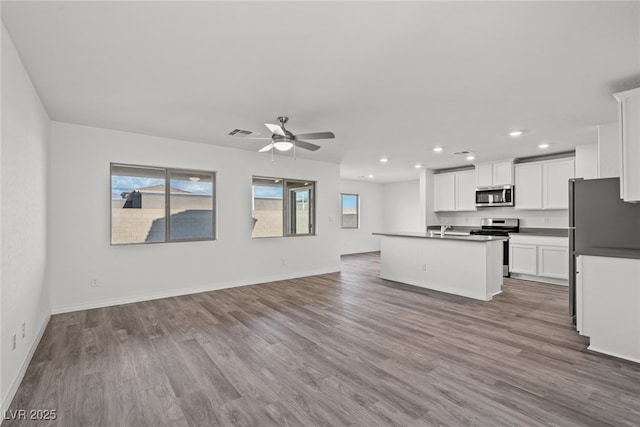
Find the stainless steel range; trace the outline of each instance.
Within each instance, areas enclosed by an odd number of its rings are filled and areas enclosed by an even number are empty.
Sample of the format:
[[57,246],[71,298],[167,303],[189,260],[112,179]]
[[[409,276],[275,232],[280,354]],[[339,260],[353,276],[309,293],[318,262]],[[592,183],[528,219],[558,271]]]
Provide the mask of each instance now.
[[[481,218],[481,228],[471,230],[469,234],[477,235],[503,236],[508,237],[510,233],[515,233],[519,232],[519,219],[515,218]],[[505,240],[503,246],[503,277],[509,277],[509,240]]]

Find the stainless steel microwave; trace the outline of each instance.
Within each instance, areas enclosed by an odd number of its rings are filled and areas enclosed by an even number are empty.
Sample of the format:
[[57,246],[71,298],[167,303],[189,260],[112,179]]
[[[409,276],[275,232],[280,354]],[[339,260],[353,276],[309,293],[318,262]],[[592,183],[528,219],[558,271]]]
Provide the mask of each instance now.
[[484,186],[476,188],[476,207],[508,206],[514,206],[514,186],[510,185],[502,185],[498,186]]

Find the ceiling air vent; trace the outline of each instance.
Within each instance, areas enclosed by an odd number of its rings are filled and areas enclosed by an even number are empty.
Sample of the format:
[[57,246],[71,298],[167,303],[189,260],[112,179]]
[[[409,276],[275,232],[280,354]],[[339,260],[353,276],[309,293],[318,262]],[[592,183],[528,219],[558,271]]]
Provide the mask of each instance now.
[[233,131],[229,132],[228,136],[229,135],[232,136],[245,137],[254,134],[256,134],[256,132],[249,131],[240,129],[234,129]]
[[468,151],[459,151],[461,152],[456,152],[453,154],[458,155],[467,155],[471,153]]

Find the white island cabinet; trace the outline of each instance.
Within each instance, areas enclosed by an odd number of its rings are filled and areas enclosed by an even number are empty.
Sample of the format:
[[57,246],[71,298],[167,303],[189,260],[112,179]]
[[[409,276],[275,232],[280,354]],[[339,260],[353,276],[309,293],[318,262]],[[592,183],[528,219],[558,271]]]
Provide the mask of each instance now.
[[427,233],[373,233],[381,236],[381,278],[389,280],[485,301],[491,300],[493,296],[501,292],[502,283],[503,237],[485,236],[445,236],[433,235]]

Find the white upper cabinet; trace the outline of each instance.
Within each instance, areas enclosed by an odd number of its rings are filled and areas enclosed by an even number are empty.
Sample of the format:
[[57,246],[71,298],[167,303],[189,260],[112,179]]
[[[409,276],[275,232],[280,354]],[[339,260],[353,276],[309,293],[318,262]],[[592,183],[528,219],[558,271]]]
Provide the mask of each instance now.
[[477,186],[489,186],[493,185],[493,168],[491,163],[487,163],[485,164],[481,164],[475,165],[476,181]]
[[575,158],[545,161],[519,164],[515,165],[515,209],[522,210],[544,210],[567,209],[569,205],[568,194],[568,180],[575,176]]
[[461,172],[454,172],[438,174],[434,175],[434,209],[436,212],[441,211],[471,211],[476,210],[475,205],[475,200],[476,176],[474,171],[463,171]]
[[455,173],[455,182],[456,190],[455,188],[456,205],[455,207],[457,211],[476,211],[475,202],[476,176],[474,171]]
[[434,211],[455,211],[455,175],[452,173],[446,173],[444,174],[438,174],[434,176]]
[[640,92],[640,88],[614,94],[619,103],[619,136],[621,151],[621,163],[620,176],[621,198],[627,202],[640,202]]
[[476,165],[476,186],[507,185],[513,184],[513,165],[512,161],[500,161],[502,162],[485,163]]
[[527,210],[542,209],[542,163],[519,164],[515,166],[515,209]]
[[506,161],[504,162],[499,162],[493,163],[492,167],[493,171],[493,177],[494,185],[509,185],[513,184],[513,163],[510,161]]
[[569,205],[568,192],[568,180],[575,176],[575,159],[543,163],[543,209],[568,209]]

